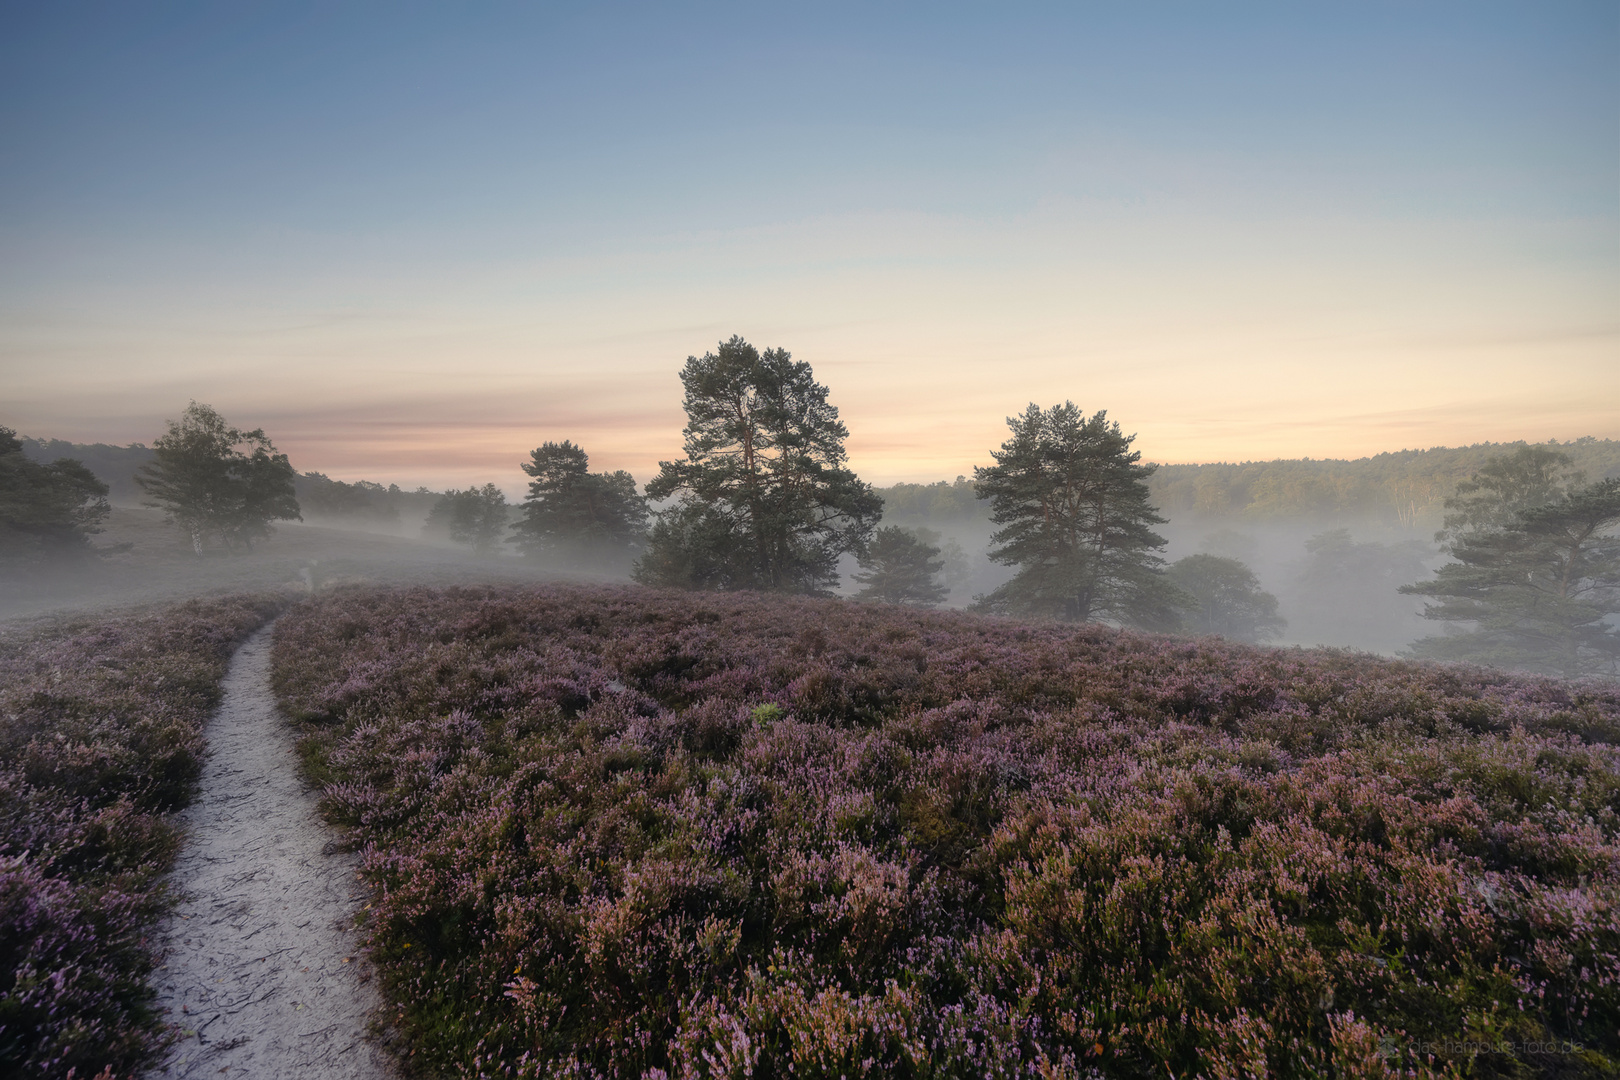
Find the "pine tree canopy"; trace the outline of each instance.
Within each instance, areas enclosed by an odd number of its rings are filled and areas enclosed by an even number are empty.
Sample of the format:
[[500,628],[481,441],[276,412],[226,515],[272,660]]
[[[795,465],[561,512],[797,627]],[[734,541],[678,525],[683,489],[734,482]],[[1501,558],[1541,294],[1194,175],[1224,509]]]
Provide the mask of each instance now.
[[100,524],[110,512],[106,498],[109,488],[77,460],[64,458],[47,465],[27,458],[14,430],[0,426],[0,559],[24,561],[51,556],[82,554],[91,551],[89,536],[100,531]]
[[597,562],[610,562],[625,558],[639,548],[646,531],[647,507],[631,474],[622,470],[611,473],[590,473],[586,451],[570,441],[546,442],[531,452],[531,461],[520,466],[531,478],[523,508],[523,519],[514,526],[512,540],[526,556],[560,555]]
[[895,526],[878,530],[867,548],[857,556],[863,572],[854,574],[854,581],[864,587],[855,594],[855,599],[918,606],[933,606],[944,600],[949,590],[937,579],[946,566],[940,548],[927,543],[910,531]]
[[864,547],[883,506],[880,498],[847,467],[844,443],[849,433],[807,363],[795,362],[785,349],[758,350],[736,335],[703,357],[689,357],[681,374],[687,418],[683,460],[660,463],[661,473],[646,487],[649,499],[675,501],[658,516],[634,576],[644,583],[694,588],[826,593],[838,582],[838,557]]
[[1421,639],[1410,650],[1417,656],[1474,662],[1572,677],[1591,674],[1620,675],[1620,635],[1611,618],[1620,612],[1620,478],[1564,491],[1551,502],[1530,499],[1507,514],[1496,512],[1487,520],[1507,522],[1458,532],[1450,544],[1454,562],[1442,566],[1432,581],[1402,587],[1400,591],[1434,598],[1424,616],[1453,624],[1451,633]]
[[1110,620],[1153,629],[1173,629],[1178,625],[1177,606],[1183,599],[1162,573],[1164,539],[1151,529],[1165,521],[1149,503],[1147,480],[1155,466],[1139,464],[1140,453],[1129,449],[1135,436],[1127,436],[1100,411],[1088,418],[1070,402],[1044,410],[1032,403],[1023,415],[1007,419],[1012,435],[993,455],[995,465],[975,469],[979,497],[991,501],[991,520],[1002,527],[992,534],[991,559],[1020,568],[1013,579],[978,601],[979,610],[1046,615],[1072,621]]

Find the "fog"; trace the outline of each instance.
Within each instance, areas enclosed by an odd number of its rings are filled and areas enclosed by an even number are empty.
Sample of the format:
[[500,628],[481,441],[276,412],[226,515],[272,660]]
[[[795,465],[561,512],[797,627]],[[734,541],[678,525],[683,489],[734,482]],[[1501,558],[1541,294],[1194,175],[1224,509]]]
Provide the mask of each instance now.
[[103,531],[94,538],[97,547],[127,549],[32,566],[24,572],[0,572],[0,620],[93,614],[100,611],[248,591],[306,592],[343,583],[436,584],[524,583],[544,580],[611,581],[612,575],[552,565],[538,565],[507,554],[478,558],[464,546],[403,535],[406,525],[393,532],[320,523],[279,522],[273,535],[245,553],[209,547],[198,557],[185,536],[165,522],[161,510],[115,505]]
[[[1456,482],[1506,446],[1487,444],[1454,450],[1411,451],[1355,461],[1272,461],[1230,466],[1166,466],[1151,479],[1153,501],[1167,521],[1156,529],[1168,542],[1161,554],[1168,563],[1198,552],[1238,559],[1276,599],[1286,625],[1273,644],[1340,646],[1392,655],[1442,627],[1421,617],[1423,600],[1398,593],[1399,586],[1427,579],[1446,559],[1433,540]],[[142,505],[132,474],[152,453],[145,448],[26,441],[25,452],[36,461],[71,455],[84,461],[111,488],[112,515],[93,541],[102,554],[0,572],[0,619],[97,610],[243,590],[310,590],[344,582],[443,584],[556,580],[629,581],[629,554],[584,553],[578,557],[520,558],[515,545],[501,542],[484,555],[452,540],[434,509],[445,493],[302,473],[296,483],[303,522],[277,522],[274,533],[246,553],[206,547],[201,557],[159,511]],[[965,608],[1012,577],[1014,569],[989,559],[994,526],[971,481],[960,475],[954,481],[884,487],[883,526],[901,526],[942,549],[948,608]],[[1560,446],[1591,479],[1620,474],[1620,442],[1585,439]],[[855,559],[843,557],[841,594],[854,594]],[[519,520],[521,507],[505,508],[507,526]]]

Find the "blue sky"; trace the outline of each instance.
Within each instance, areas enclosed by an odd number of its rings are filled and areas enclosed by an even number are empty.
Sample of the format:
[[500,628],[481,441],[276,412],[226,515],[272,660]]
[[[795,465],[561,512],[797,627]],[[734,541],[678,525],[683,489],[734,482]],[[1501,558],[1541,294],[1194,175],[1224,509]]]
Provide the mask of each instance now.
[[1003,4],[999,6],[4,5],[0,11],[0,366],[10,387],[0,421],[32,435],[147,441],[194,396],[246,426],[263,425],[299,466],[349,477],[520,485],[514,462],[544,438],[581,440],[597,464],[648,474],[679,449],[679,364],[734,332],[811,361],[850,425],[853,463],[874,480],[949,477],[984,459],[1007,415],[1033,400],[1109,409],[1158,461],[1344,455],[1483,439],[1620,434],[1620,8],[1613,4]]

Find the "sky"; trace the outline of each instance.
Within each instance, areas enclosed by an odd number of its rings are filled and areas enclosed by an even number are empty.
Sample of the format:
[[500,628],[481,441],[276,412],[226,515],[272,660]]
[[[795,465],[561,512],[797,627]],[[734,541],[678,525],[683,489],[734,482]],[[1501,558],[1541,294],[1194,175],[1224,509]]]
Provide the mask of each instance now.
[[262,427],[300,470],[435,488],[490,482],[521,493],[520,462],[544,440],[580,442],[595,469],[630,469],[643,483],[681,450],[680,366],[734,334],[809,362],[848,426],[850,464],[872,483],[948,479],[985,462],[1029,402],[1108,410],[1152,462],[1363,456],[1386,450],[1526,438],[1620,437],[1620,5],[1604,2],[889,4],[29,4],[0,0],[0,424],[40,438],[149,443],[195,398],[244,428]]

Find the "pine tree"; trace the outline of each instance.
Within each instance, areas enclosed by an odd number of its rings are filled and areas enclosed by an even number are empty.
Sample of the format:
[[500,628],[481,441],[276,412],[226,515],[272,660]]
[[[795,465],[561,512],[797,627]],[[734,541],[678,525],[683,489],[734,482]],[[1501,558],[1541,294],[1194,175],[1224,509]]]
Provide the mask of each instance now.
[[1177,607],[1184,600],[1162,573],[1164,540],[1151,529],[1164,521],[1150,504],[1146,480],[1156,467],[1139,464],[1140,453],[1129,449],[1135,436],[1125,436],[1102,410],[1088,418],[1070,402],[1044,410],[1032,403],[1023,415],[1007,419],[1012,435],[993,456],[997,464],[975,470],[979,498],[991,500],[991,520],[1002,527],[992,534],[991,560],[1020,567],[1013,579],[975,603],[979,610],[1046,615],[1073,621],[1109,620],[1155,629],[1174,629],[1178,624]]
[[935,606],[946,598],[948,590],[937,578],[946,566],[940,548],[926,543],[910,531],[895,526],[878,530],[867,548],[857,556],[863,571],[854,574],[854,580],[864,586],[853,598],[914,606]]
[[1519,446],[1512,454],[1500,455],[1487,460],[1468,480],[1458,483],[1455,493],[1444,501],[1445,511],[1444,526],[1435,540],[1446,547],[1460,538],[1511,526],[1519,512],[1549,505],[1582,484],[1585,478],[1574,468],[1569,455],[1545,446]]
[[645,553],[633,573],[643,583],[703,589],[740,589],[825,594],[838,582],[838,557],[863,548],[883,507],[880,497],[847,468],[844,442],[849,433],[807,363],[793,361],[785,349],[760,351],[736,336],[703,357],[689,357],[680,376],[685,390],[685,459],[660,463],[661,472],[647,487],[648,498],[678,500],[656,516]]
[[634,478],[628,472],[590,473],[585,449],[566,441],[545,443],[531,452],[531,461],[520,466],[532,478],[523,507],[523,519],[514,526],[511,541],[527,557],[557,556],[601,565],[626,562],[640,547],[646,534],[647,509],[645,500],[638,492]]
[[1454,632],[1422,639],[1411,647],[1413,656],[1460,660],[1572,677],[1589,674],[1620,674],[1620,633],[1608,620],[1620,611],[1620,501],[1620,478],[1563,492],[1555,501],[1518,509],[1504,525],[1474,528],[1458,534],[1449,547],[1455,561],[1441,567],[1432,581],[1402,587],[1402,592],[1436,598],[1424,611],[1426,617],[1454,624]]

